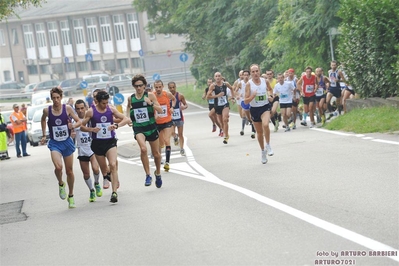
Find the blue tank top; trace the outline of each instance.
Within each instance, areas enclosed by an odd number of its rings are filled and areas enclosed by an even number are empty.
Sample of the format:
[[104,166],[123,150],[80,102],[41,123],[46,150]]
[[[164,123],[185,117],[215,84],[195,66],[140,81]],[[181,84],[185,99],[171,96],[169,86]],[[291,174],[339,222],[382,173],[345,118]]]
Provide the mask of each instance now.
[[68,117],[65,104],[63,104],[62,107],[62,111],[60,115],[58,116],[53,115],[52,110],[53,106],[49,106],[48,109],[48,119],[47,123],[49,130],[50,139],[52,139],[56,141],[62,141],[67,140],[70,136],[70,130],[68,126],[69,117]]
[[[183,118],[183,114],[180,108],[180,103],[181,101],[179,99],[179,94],[177,91],[175,96],[176,100],[176,104],[173,110],[172,119],[172,121],[180,121],[184,120]],[[171,103],[172,105],[172,101],[170,101]]]
[[108,130],[108,127],[112,125],[113,123],[113,115],[111,110],[108,105],[104,113],[99,113],[95,106],[92,106],[93,111],[93,115],[91,119],[90,120],[90,126],[93,128],[97,127],[101,130],[96,133],[92,132],[92,139],[103,140],[109,139],[113,139],[115,136],[115,132],[112,130]]

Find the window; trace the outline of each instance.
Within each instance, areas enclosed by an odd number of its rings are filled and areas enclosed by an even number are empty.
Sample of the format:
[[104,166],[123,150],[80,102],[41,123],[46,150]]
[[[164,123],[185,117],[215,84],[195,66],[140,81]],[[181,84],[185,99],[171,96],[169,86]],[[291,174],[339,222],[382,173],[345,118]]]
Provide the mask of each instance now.
[[90,43],[98,43],[97,30],[95,22],[95,18],[87,18],[86,21],[87,27],[87,31],[89,42]]
[[49,74],[50,73],[49,70],[49,66],[47,65],[40,65],[40,72],[43,74]]
[[84,42],[83,25],[81,18],[77,20],[73,20],[74,30],[75,34],[76,44],[84,44],[85,40]]
[[92,63],[91,67],[92,65],[92,69],[93,71],[100,70],[101,70],[100,61],[94,61],[90,62]]
[[101,35],[103,42],[109,42],[113,39],[111,39],[110,27],[109,18],[107,17],[100,17],[100,19]]
[[129,31],[129,35],[130,39],[138,39],[139,37],[139,35],[138,22],[136,13],[130,13],[132,14],[127,14],[128,27]]
[[18,33],[17,35],[17,30],[18,29],[14,28],[12,30],[12,41],[13,45],[15,45],[19,44]]
[[48,30],[50,46],[54,47],[59,45],[57,31],[56,23],[54,22],[49,22],[48,25]]
[[71,63],[67,63],[69,64],[66,64],[65,68],[66,72],[75,72],[75,64]]
[[28,65],[27,67],[28,73],[29,75],[33,75],[38,74],[38,69],[36,65]]
[[62,44],[65,45],[71,45],[70,35],[69,26],[67,21],[62,21],[60,22],[61,34]]
[[40,48],[46,47],[47,46],[46,43],[44,27],[44,24],[42,23],[38,23],[40,24],[35,24],[36,34],[38,46]]
[[33,48],[35,47],[34,43],[33,38],[32,26],[30,25],[23,25],[23,29],[24,35],[25,44],[26,48]]
[[5,46],[5,42],[4,33],[2,29],[0,29],[0,44],[1,46]]
[[78,67],[78,71],[88,71],[88,66],[87,62],[79,62],[77,63]]
[[140,68],[141,66],[140,60],[142,59],[137,58],[133,58],[131,59],[132,67],[135,68]]
[[7,70],[3,72],[4,76],[4,80],[7,81],[11,81],[11,72]]
[[120,69],[124,70],[122,69],[128,68],[128,59],[118,59],[118,62]]
[[122,15],[114,15],[113,18],[115,31],[116,39],[117,40],[119,41],[127,39],[125,37],[125,35],[124,28],[123,19]]

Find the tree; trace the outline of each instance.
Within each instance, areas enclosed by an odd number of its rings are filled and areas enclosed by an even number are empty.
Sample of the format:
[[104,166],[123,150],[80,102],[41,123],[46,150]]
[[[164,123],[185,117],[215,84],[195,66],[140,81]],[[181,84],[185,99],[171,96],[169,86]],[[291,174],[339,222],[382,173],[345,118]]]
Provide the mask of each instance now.
[[189,0],[185,1],[169,0],[134,0],[134,6],[140,11],[146,11],[150,20],[147,29],[152,33],[186,34],[185,50],[193,54],[195,58],[192,68],[193,73],[200,83],[205,83],[207,78],[213,76],[214,71],[219,71],[229,80],[233,80],[236,76],[238,71],[243,68],[248,68],[251,63],[260,63],[264,59],[261,41],[265,36],[276,15],[277,0],[268,1],[254,0]]
[[344,59],[345,65],[345,71],[349,78],[349,82],[353,85],[357,93],[366,98],[371,97],[386,97],[398,95],[399,81],[399,30],[398,26],[399,16],[399,9],[396,1],[392,0],[341,0],[341,8],[338,15],[342,18],[342,23],[340,26],[342,33],[342,37],[340,37],[339,48],[340,57]]
[[319,67],[327,68],[331,59],[329,52],[329,37],[327,33],[331,27],[337,27],[340,22],[340,18],[336,14],[339,8],[339,1],[321,0],[317,1],[303,0],[278,0],[278,7],[279,14],[275,20],[273,25],[268,35],[263,41],[266,47],[264,54],[266,58],[262,65],[268,68],[283,72],[291,67],[302,71],[308,64],[314,68]]
[[30,5],[37,7],[41,6],[41,4],[47,2],[44,0],[3,0],[1,1],[0,2],[0,21],[4,20],[5,19],[10,16],[15,15],[18,17],[16,10],[19,8],[27,9]]

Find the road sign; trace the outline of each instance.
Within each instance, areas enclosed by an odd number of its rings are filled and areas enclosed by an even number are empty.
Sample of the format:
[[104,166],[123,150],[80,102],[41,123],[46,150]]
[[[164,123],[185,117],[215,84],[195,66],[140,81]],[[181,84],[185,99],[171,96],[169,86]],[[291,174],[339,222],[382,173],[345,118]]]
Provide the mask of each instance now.
[[167,50],[167,56],[170,57],[171,57],[172,53],[172,51],[171,50]]
[[109,94],[112,96],[117,95],[115,94],[119,93],[119,88],[115,86],[111,86],[109,89]]
[[156,73],[155,73],[152,78],[153,78],[154,81],[159,80],[160,80],[160,74]]
[[141,57],[145,54],[144,53],[142,49],[140,49],[139,52],[138,52]]
[[82,81],[80,84],[80,88],[85,89],[88,87],[88,83],[86,81]]
[[69,58],[67,57],[65,57],[64,60],[65,63],[69,63]]
[[119,93],[116,93],[113,97],[114,105],[120,105],[124,102],[124,98],[123,94]]
[[93,61],[93,55],[90,53],[86,54],[85,55],[86,62],[90,62]]
[[182,53],[179,58],[180,58],[181,63],[182,62],[186,62],[188,59],[188,55],[186,53]]

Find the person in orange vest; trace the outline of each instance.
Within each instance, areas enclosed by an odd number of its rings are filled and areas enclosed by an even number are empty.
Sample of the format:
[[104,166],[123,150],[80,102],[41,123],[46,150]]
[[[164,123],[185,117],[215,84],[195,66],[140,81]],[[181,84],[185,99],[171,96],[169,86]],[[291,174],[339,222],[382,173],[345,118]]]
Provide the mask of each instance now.
[[[10,116],[10,121],[12,122],[14,133],[16,152],[18,158],[29,156],[31,155],[27,153],[26,148],[27,144],[26,137],[26,132],[25,132],[27,129],[26,124],[27,120],[24,114],[20,111],[19,106],[18,104],[14,104],[13,107],[14,111]],[[21,152],[21,147],[22,149],[22,155]]]

